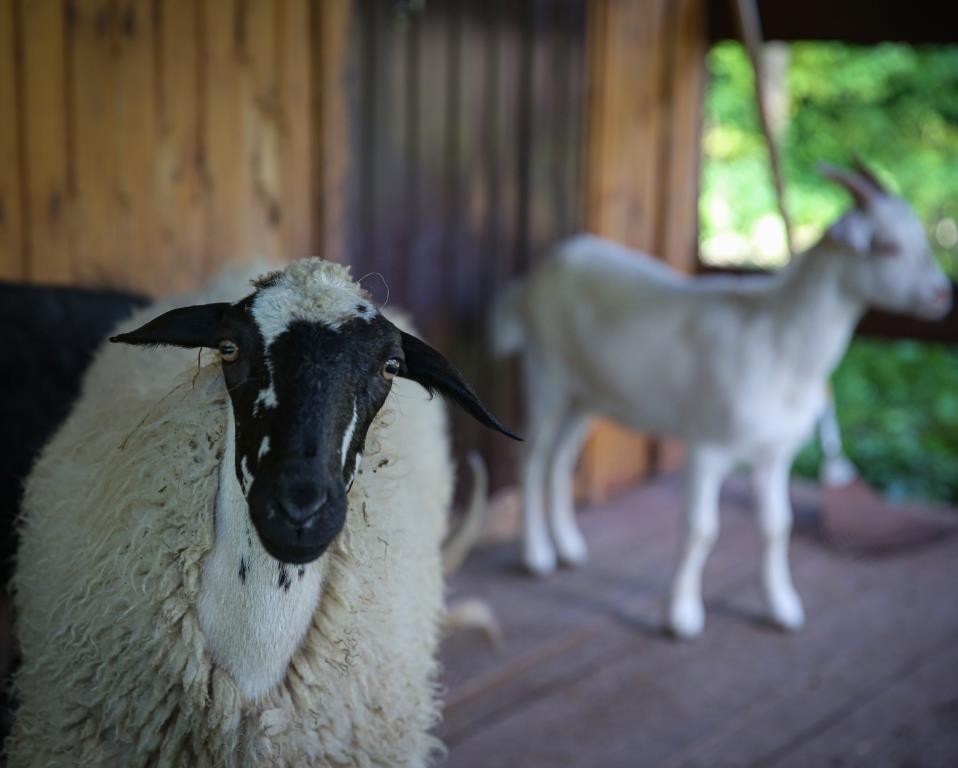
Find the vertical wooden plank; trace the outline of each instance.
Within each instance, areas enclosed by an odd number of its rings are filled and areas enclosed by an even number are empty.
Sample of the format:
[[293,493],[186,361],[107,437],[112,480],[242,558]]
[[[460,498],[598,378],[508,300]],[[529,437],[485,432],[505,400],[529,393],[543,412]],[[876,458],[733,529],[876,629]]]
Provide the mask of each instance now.
[[357,79],[358,95],[357,122],[354,139],[357,162],[355,171],[356,199],[355,231],[352,238],[352,248],[349,261],[358,277],[373,269],[377,204],[376,143],[378,97],[377,92],[381,85],[378,80],[379,59],[381,54],[379,40],[381,33],[377,2],[363,2],[358,5],[359,44],[357,49],[359,75]]
[[686,272],[694,271],[698,262],[698,207],[701,129],[705,87],[707,80],[706,61],[707,45],[705,23],[705,8],[703,0],[677,0],[670,8],[670,23],[671,53],[666,69],[669,74],[667,126],[662,140],[668,145],[663,155],[666,159],[662,177],[668,181],[669,193],[663,197],[664,210],[661,216],[662,227],[656,251],[671,265]]
[[173,264],[156,257],[155,148],[154,51],[153,16],[149,4],[136,0],[122,0],[116,7],[113,65],[116,71],[115,118],[111,133],[116,149],[116,174],[111,196],[114,233],[110,276],[123,286],[143,291],[168,292],[175,288],[187,288],[190,282],[177,279],[177,272]]
[[75,134],[74,184],[77,217],[74,271],[77,281],[88,284],[104,284],[118,277],[121,282],[130,275],[125,258],[121,258],[114,220],[118,154],[116,134],[117,98],[118,5],[110,0],[75,0],[72,20],[71,101]]
[[[500,160],[501,146],[500,141],[502,72],[504,55],[502,12],[501,1],[485,3],[482,14],[484,61],[485,70],[479,112],[481,128],[477,156],[483,167],[484,195],[481,247],[482,257],[480,275],[481,295],[488,301],[508,276],[502,263],[505,259],[503,224],[503,171]],[[477,385],[493,412],[510,424],[518,424],[517,400],[513,385],[515,378],[512,374],[513,361],[506,365],[492,365],[486,358],[480,367]],[[518,466],[516,449],[487,430],[481,437],[481,452],[486,458],[492,483],[501,485],[514,480],[514,467]],[[485,336],[481,352],[488,355],[489,343]],[[485,331],[489,323],[483,323]]]
[[311,48],[313,71],[312,85],[314,134],[317,145],[313,152],[312,181],[313,219],[319,226],[314,250],[326,259],[343,261],[345,256],[347,221],[347,177],[352,171],[349,166],[348,110],[346,72],[350,41],[355,40],[351,33],[352,0],[313,0],[311,11],[313,33]]
[[519,84],[521,78],[522,46],[519,17],[522,10],[521,5],[504,0],[495,0],[497,35],[496,40],[497,76],[496,97],[496,121],[494,125],[496,154],[493,160],[496,166],[496,201],[499,228],[497,232],[498,250],[495,278],[498,284],[521,273],[524,265],[519,253],[520,248],[514,236],[518,228],[520,176],[520,144],[516,139],[520,134],[519,124],[521,107]]
[[246,145],[242,162],[248,165],[250,187],[238,214],[246,219],[247,246],[256,254],[264,255],[271,260],[279,260],[281,251],[280,229],[283,215],[280,190],[279,115],[276,44],[277,4],[251,0],[245,4],[244,34],[240,51],[240,75],[241,123]]
[[597,0],[589,5],[589,59],[591,96],[588,115],[586,216],[589,229],[617,239],[633,247],[650,249],[653,245],[656,180],[653,172],[658,154],[660,77],[662,50],[660,35],[663,7],[662,0]]
[[69,282],[72,278],[71,239],[73,216],[69,183],[70,172],[68,151],[70,122],[67,114],[64,4],[58,0],[21,0],[18,4],[20,28],[16,31],[21,41],[23,68],[22,77],[23,145],[26,173],[24,203],[26,208],[25,235],[30,244],[26,276],[32,280],[61,283]]
[[394,283],[399,291],[399,300],[403,306],[413,307],[414,286],[416,278],[409,266],[412,260],[419,231],[419,187],[421,152],[419,141],[420,110],[419,71],[420,29],[422,24],[423,8],[414,10],[410,9],[405,24],[400,33],[402,37],[401,59],[395,63],[397,78],[401,78],[398,90],[403,94],[402,115],[402,145],[398,149],[402,162],[400,171],[402,190],[400,209],[400,228],[396,246],[400,263],[403,267]]
[[164,289],[181,290],[200,283],[205,273],[206,224],[205,163],[201,142],[201,88],[203,75],[201,54],[202,8],[191,0],[165,0],[154,4],[154,54],[155,166],[153,177],[155,184],[155,251],[157,263],[163,266],[161,281]]
[[418,97],[417,144],[422,148],[418,186],[419,214],[410,267],[416,276],[411,295],[422,332],[430,338],[438,337],[448,323],[448,316],[445,312],[442,273],[442,266],[450,257],[442,249],[447,209],[443,173],[446,166],[446,144],[444,132],[447,127],[449,87],[447,67],[449,54],[445,11],[441,5],[429,4],[419,29],[417,88]]
[[295,259],[314,254],[314,224],[312,220],[311,185],[309,171],[312,167],[311,93],[312,83],[312,69],[310,55],[310,0],[283,0],[277,6],[276,43],[277,63],[279,159],[280,166],[279,203],[282,214],[280,247],[282,259]]
[[535,16],[535,6],[531,3],[522,3],[517,5],[518,43],[516,106],[516,199],[514,249],[513,262],[518,271],[526,272],[531,264],[531,215],[533,131],[533,88],[535,40],[536,33]]
[[206,192],[206,257],[205,270],[208,274],[229,261],[246,259],[255,255],[250,234],[251,226],[247,219],[250,182],[250,171],[247,155],[246,127],[241,107],[240,70],[242,52],[246,47],[247,23],[244,0],[204,0],[202,18],[205,49],[202,56],[204,77],[201,108],[204,117],[201,127],[202,154],[205,161],[204,185]]
[[371,132],[372,171],[374,208],[372,214],[371,252],[367,253],[363,270],[355,275],[359,278],[372,271],[382,274],[383,280],[374,275],[363,282],[381,302],[387,296],[383,281],[389,286],[389,297],[403,307],[411,308],[402,292],[402,252],[398,247],[403,226],[401,215],[404,193],[402,151],[404,141],[406,98],[405,90],[406,80],[402,75],[404,29],[407,24],[405,5],[380,0],[375,3],[376,49],[372,60],[375,85],[372,92],[375,103],[372,108],[381,124]]
[[26,258],[26,245],[22,232],[21,182],[21,148],[20,133],[21,111],[18,101],[17,43],[15,26],[18,19],[18,9],[14,2],[4,2],[0,8],[0,279],[17,280],[25,278]]

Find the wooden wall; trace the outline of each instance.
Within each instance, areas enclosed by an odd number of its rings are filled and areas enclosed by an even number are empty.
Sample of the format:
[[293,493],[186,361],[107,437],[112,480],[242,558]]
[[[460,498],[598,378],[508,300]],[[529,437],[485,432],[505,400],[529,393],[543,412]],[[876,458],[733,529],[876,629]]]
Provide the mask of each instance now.
[[[220,265],[259,254],[278,259],[317,254],[350,262],[357,277],[378,271],[389,288],[390,303],[410,308],[423,331],[461,367],[492,407],[511,425],[520,425],[515,369],[489,360],[484,332],[486,311],[498,286],[533,265],[551,241],[584,228],[645,248],[686,269],[695,262],[698,147],[705,44],[704,0],[30,0],[0,0],[0,279],[126,287],[159,294],[196,285]],[[581,483],[594,499],[643,473],[653,462],[658,445],[604,425],[588,445],[582,466]],[[499,484],[515,479],[516,447],[457,417],[456,449],[483,449]],[[380,301],[387,297],[376,276],[364,281]]]
[[105,284],[161,293],[193,286],[220,264],[258,254],[278,259],[336,250],[336,230],[323,213],[339,195],[336,186],[345,170],[341,159],[322,162],[342,135],[343,110],[336,107],[349,6],[346,0],[47,0],[0,0],[0,278],[71,284]]
[[[685,271],[693,271],[698,261],[697,234],[701,113],[705,86],[706,22],[704,0],[593,0],[589,4],[588,31],[588,64],[590,91],[586,127],[585,222],[589,230],[651,253]],[[671,463],[676,445],[639,436],[607,422],[597,426],[586,446],[579,472],[580,487],[591,500],[598,500],[665,463]]]

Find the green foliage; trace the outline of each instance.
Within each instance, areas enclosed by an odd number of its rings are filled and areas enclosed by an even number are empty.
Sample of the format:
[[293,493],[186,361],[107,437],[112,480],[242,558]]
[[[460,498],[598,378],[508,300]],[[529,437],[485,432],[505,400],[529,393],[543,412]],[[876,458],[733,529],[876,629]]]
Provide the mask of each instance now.
[[[804,43],[791,46],[788,71],[789,115],[782,148],[789,210],[800,238],[807,243],[850,204],[845,192],[818,177],[813,168],[820,161],[846,165],[856,154],[876,170],[889,186],[908,200],[929,227],[929,239],[946,271],[958,278],[958,245],[939,235],[958,220],[958,47],[916,48],[892,44],[863,48],[830,43]],[[837,408],[846,450],[867,481],[895,497],[920,496],[958,503],[958,349],[907,341],[892,342],[857,339],[834,377]],[[739,44],[723,43],[709,53],[711,84],[707,95],[701,204],[702,242],[726,233],[749,234],[760,218],[776,212],[766,152],[755,109],[751,68]],[[808,445],[795,464],[798,473],[815,476],[820,459],[817,445]]]
[[[886,341],[859,339],[854,341],[833,379],[838,416],[846,450],[867,482],[886,491],[893,498],[920,497],[958,503],[958,348],[907,341]],[[816,477],[821,456],[817,443],[806,447],[795,462],[796,473]]]
[[[934,235],[942,220],[958,221],[958,46],[918,48],[895,44],[864,48],[831,43],[803,43],[790,46],[788,72],[789,116],[782,147],[789,211],[798,232],[807,231],[806,242],[848,206],[847,194],[815,173],[816,164],[823,161],[846,165],[856,154],[874,168],[890,187],[905,197],[928,226],[937,255],[951,275],[958,276],[958,242],[944,247]],[[742,48],[737,43],[722,43],[708,55],[711,78],[706,104],[701,210],[703,240],[727,230],[747,234],[761,215],[776,213],[766,151],[755,109],[751,68]],[[728,202],[731,215],[728,221],[716,221],[712,204],[717,198]]]

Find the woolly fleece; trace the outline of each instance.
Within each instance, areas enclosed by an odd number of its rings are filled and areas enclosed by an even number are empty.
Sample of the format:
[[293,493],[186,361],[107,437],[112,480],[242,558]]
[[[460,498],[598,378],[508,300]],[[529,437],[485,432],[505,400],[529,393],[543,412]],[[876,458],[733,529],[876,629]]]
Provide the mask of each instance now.
[[[435,654],[442,611],[440,552],[453,481],[445,410],[416,384],[399,379],[369,431],[364,465],[351,489],[346,526],[325,555],[326,577],[312,623],[282,682],[259,701],[245,701],[229,675],[213,663],[197,618],[204,559],[212,551],[219,465],[223,455],[229,403],[216,355],[166,348],[151,350],[106,344],[88,372],[77,406],[40,457],[27,483],[22,516],[22,542],[13,583],[23,664],[14,682],[21,704],[8,746],[9,766],[423,766],[442,749],[429,731],[438,719]],[[250,291],[242,274],[234,272],[206,293],[156,305],[133,316],[120,330],[131,329],[173,306],[237,298]],[[320,268],[348,280],[347,271],[324,263]],[[304,283],[319,291],[323,281]]]

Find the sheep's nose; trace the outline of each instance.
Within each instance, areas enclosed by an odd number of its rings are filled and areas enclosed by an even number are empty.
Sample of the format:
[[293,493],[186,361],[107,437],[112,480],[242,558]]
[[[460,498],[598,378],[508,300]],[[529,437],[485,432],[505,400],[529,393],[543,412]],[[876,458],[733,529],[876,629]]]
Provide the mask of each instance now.
[[326,490],[313,481],[293,480],[282,483],[277,498],[277,505],[282,515],[291,523],[298,526],[308,525],[318,514],[326,502],[327,496]]

